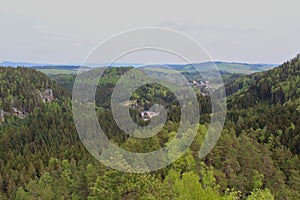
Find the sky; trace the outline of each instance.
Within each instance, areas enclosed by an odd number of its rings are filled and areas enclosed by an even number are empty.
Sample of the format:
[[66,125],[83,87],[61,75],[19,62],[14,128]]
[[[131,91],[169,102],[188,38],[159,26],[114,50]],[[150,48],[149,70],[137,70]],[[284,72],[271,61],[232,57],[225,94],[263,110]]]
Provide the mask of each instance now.
[[[19,61],[39,63],[64,64],[80,64],[94,47],[111,36],[127,30],[142,27],[159,27],[172,29],[183,33],[192,38],[202,45],[208,53],[212,60],[255,63],[268,63],[279,64],[290,59],[300,52],[300,28],[299,24],[300,16],[300,0],[281,1],[273,0],[229,0],[223,1],[219,0],[199,1],[154,0],[150,1],[136,0],[119,1],[113,0],[107,1],[95,0],[77,1],[55,0],[47,1],[29,0],[23,1],[9,0],[0,0],[0,61]],[[142,63],[151,59],[155,62],[173,62],[163,54],[151,57],[148,51],[144,55],[138,54],[125,57],[117,62],[131,62]]]

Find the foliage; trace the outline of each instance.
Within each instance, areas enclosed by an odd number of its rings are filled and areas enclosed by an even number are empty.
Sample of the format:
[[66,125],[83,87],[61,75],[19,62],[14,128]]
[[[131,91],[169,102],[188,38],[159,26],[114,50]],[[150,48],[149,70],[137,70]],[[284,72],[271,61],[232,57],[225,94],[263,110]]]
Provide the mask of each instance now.
[[[298,84],[299,56],[294,59],[271,71],[243,77],[234,81],[227,86],[227,91],[230,96],[227,120],[221,136],[213,151],[202,161],[197,155],[207,131],[210,109],[209,97],[197,96],[206,120],[200,121],[198,133],[189,149],[175,162],[163,169],[145,174],[133,174],[120,172],[106,167],[93,158],[84,147],[77,134],[72,115],[70,94],[41,73],[31,69],[19,68],[0,68],[1,98],[0,108],[8,111],[14,106],[30,111],[29,117],[21,119],[8,115],[0,127],[0,199],[163,199],[222,199],[226,200],[249,199],[300,199],[300,184],[299,133],[300,95],[297,88]],[[156,136],[148,139],[139,139],[126,136],[118,128],[114,121],[109,104],[109,99],[115,83],[129,68],[110,68],[99,83],[97,100],[101,93],[105,97],[98,101],[96,110],[99,122],[104,131],[111,140],[125,149],[134,152],[148,152],[161,148],[172,140],[180,140],[175,135],[179,126],[180,114],[177,100],[169,90],[159,85],[146,85],[135,92],[131,99],[139,101],[143,108],[149,108],[152,102],[161,103],[167,107],[168,119],[165,125]],[[46,89],[51,87],[57,97],[52,103],[42,104],[33,99],[37,96],[33,91]],[[73,75],[51,76],[70,92],[74,79]],[[131,115],[142,125],[138,118],[140,108],[130,109]],[[120,164],[128,162],[120,157]]]

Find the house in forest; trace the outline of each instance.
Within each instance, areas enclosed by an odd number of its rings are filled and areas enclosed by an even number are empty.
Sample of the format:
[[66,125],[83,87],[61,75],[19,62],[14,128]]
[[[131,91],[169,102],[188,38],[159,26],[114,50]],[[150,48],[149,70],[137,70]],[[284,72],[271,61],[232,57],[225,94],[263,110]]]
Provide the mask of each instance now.
[[142,111],[141,114],[141,116],[144,121],[147,121],[151,119],[151,118],[159,115],[159,112],[147,111]]

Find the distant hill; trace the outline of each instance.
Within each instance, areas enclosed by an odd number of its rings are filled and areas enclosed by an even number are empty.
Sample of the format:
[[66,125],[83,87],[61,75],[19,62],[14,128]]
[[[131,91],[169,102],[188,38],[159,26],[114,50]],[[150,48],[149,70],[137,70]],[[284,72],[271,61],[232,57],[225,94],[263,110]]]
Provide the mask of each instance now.
[[80,71],[85,71],[91,69],[88,67],[83,67],[79,65],[59,65],[47,64],[23,62],[17,62],[5,61],[1,63],[0,62],[0,66],[7,67],[22,67],[33,68],[46,74],[75,74]]
[[31,67],[33,68],[44,73],[48,75],[65,74],[75,74],[82,71],[87,71],[91,69],[90,67],[84,67],[77,65],[49,65],[45,66],[35,66]]
[[[188,71],[195,70],[195,66],[199,70],[204,72],[213,67],[214,67],[214,63],[218,68],[218,69],[224,73],[249,74],[269,70],[279,65],[273,64],[251,64],[247,63],[227,62],[216,61],[212,62],[196,63],[192,65],[194,66],[183,64],[175,64],[153,65],[146,65],[138,64],[120,63],[116,63],[111,67],[119,67],[123,66],[124,67],[128,66],[132,67],[155,68],[160,66],[164,66],[181,71]],[[5,67],[9,66],[14,67],[22,66],[23,67],[29,67],[34,68],[47,74],[63,74],[76,73],[80,70],[88,70],[98,65],[94,65],[83,67],[79,65],[69,65],[61,64],[63,65],[55,64],[41,64],[25,62],[17,62],[3,61],[0,65]]]
[[[250,74],[256,72],[267,71],[279,65],[275,64],[252,64],[244,63],[228,62],[214,61],[216,62],[212,62],[196,63],[191,65],[179,64],[175,64],[167,65],[169,64],[164,65],[159,65],[162,66],[163,66],[182,71],[191,71],[195,70],[196,67],[200,72],[204,72],[217,66],[218,70],[228,73]],[[151,68],[160,67],[158,65],[146,65],[145,68]]]
[[35,63],[23,62],[14,62],[8,61],[4,61],[0,63],[0,66],[9,67],[19,67],[17,66],[27,67],[42,66],[49,65],[47,64],[39,64]]

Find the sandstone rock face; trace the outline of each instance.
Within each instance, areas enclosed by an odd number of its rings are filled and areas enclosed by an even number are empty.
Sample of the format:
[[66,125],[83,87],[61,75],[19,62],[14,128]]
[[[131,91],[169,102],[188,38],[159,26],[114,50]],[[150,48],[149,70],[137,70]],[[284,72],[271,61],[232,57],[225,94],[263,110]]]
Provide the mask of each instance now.
[[5,120],[5,116],[8,115],[12,115],[16,116],[21,119],[23,119],[29,116],[29,114],[27,112],[20,110],[15,107],[13,107],[11,111],[12,112],[7,112],[1,109],[0,110],[0,124],[4,122]]
[[[4,110],[0,109],[0,124],[4,122],[5,120],[5,115],[11,115],[11,114],[18,117],[19,118],[23,119],[29,116],[29,113],[26,112],[21,109],[19,109],[16,107],[12,107],[12,110],[10,111],[5,112]],[[42,92],[38,90],[38,97],[36,98],[40,98],[44,103],[51,102],[54,100],[53,90],[51,89],[46,89],[43,94]],[[13,99],[12,101],[12,105],[14,105]]]
[[3,123],[5,119],[4,115],[4,111],[0,109],[0,123]]
[[54,100],[53,90],[51,89],[46,89],[42,95],[42,92],[39,90],[38,89],[39,96],[42,100],[44,103],[51,102]]
[[51,89],[46,89],[43,96],[43,101],[44,103],[48,102],[52,102],[54,99],[53,90]]
[[17,109],[18,108],[13,107],[12,109],[13,113],[13,115],[17,116],[19,118],[23,119],[27,117],[28,115],[29,114],[25,112]]

